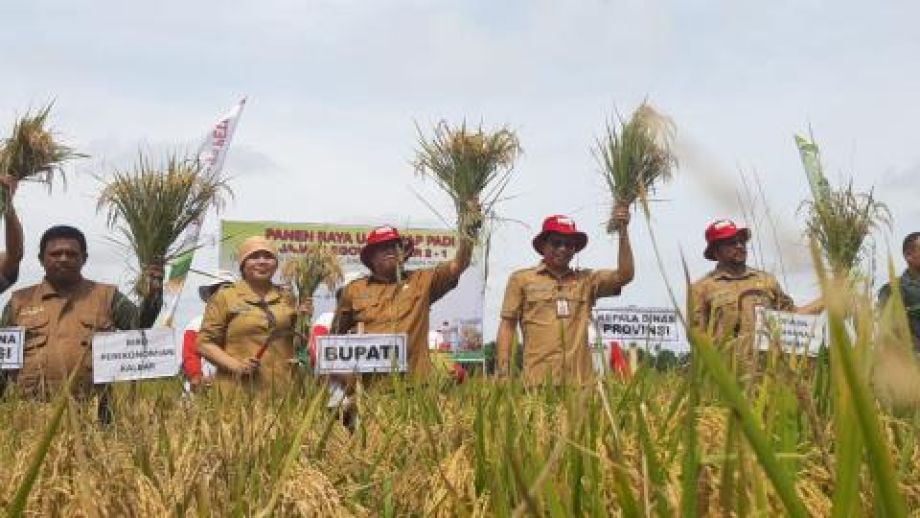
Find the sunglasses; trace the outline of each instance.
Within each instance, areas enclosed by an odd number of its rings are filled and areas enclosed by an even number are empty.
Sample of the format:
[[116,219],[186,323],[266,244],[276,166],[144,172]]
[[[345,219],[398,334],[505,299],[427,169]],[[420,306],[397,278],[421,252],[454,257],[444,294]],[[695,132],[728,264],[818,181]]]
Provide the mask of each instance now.
[[565,238],[553,236],[548,238],[546,242],[553,248],[560,248],[564,247],[568,249],[576,249],[578,245],[578,241],[574,239]]
[[734,247],[739,246],[746,247],[747,241],[740,238],[737,237],[728,239],[718,242],[718,246],[729,247]]

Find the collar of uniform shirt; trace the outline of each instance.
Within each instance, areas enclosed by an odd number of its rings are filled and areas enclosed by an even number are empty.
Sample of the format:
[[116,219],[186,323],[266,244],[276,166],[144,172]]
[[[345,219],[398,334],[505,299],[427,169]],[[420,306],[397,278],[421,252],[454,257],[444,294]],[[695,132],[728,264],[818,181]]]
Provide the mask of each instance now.
[[367,279],[367,283],[388,284],[396,284],[401,278],[403,282],[408,282],[409,276],[414,272],[411,270],[403,270],[400,275],[397,280],[391,281],[386,280],[378,277],[372,273]]
[[[47,279],[44,279],[39,289],[40,297],[43,300],[55,297],[65,297],[55,289]],[[69,296],[87,291],[91,283],[86,279],[81,279],[78,284],[73,290],[69,292]]]
[[[245,281],[241,281],[241,285],[243,300],[248,303],[257,305],[263,302],[263,299],[257,294],[252,289]],[[281,296],[281,291],[278,287],[273,285],[269,292],[266,295],[264,299],[264,303],[275,303]]]
[[560,279],[560,280],[573,275],[577,272],[569,266],[568,270],[560,277],[557,277],[549,268],[545,263],[541,261],[537,268],[537,274],[547,274],[554,278]]
[[714,272],[716,278],[725,279],[741,279],[746,278],[752,276],[755,272],[750,267],[745,267],[745,270],[739,274],[735,274],[727,270],[720,267],[717,267]]

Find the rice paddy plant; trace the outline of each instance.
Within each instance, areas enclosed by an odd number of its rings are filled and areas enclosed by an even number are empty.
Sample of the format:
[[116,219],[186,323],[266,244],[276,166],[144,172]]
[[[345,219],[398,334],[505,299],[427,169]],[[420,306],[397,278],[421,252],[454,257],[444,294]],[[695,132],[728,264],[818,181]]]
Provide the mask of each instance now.
[[[672,121],[658,112],[648,102],[643,102],[627,121],[621,117],[607,123],[605,135],[596,141],[594,152],[602,168],[602,173],[615,203],[629,205],[653,192],[658,183],[669,180],[678,162],[671,146],[675,135],[675,128]],[[607,227],[608,232],[613,233],[617,231],[611,218]]]
[[431,137],[426,137],[418,127],[418,145],[413,162],[417,174],[430,177],[452,200],[457,216],[458,230],[468,235],[483,224],[483,214],[494,215],[494,210],[510,180],[514,165],[522,150],[519,140],[513,131],[505,127],[490,132],[481,126],[476,128],[468,127],[465,120],[457,128],[444,121],[440,121],[434,128]]
[[[293,391],[267,395],[213,390],[191,399],[181,398],[179,382],[165,382],[136,391],[115,387],[115,422],[106,428],[96,424],[93,401],[72,401],[72,419],[63,421],[39,468],[22,512],[29,514],[55,509],[59,515],[125,515],[254,514],[348,516],[425,514],[436,516],[477,516],[535,514],[558,516],[630,516],[709,515],[725,513],[722,496],[729,491],[736,512],[742,505],[752,514],[783,515],[794,509],[816,515],[830,514],[835,483],[807,434],[800,436],[794,463],[782,448],[785,420],[757,414],[722,366],[707,370],[722,360],[702,352],[696,374],[641,369],[629,383],[611,377],[587,388],[526,390],[515,381],[499,383],[475,377],[461,387],[442,384],[420,386],[403,381],[360,395],[361,424],[350,434],[323,406],[322,385],[312,378]],[[6,468],[0,472],[0,505],[11,510],[15,489],[26,479],[34,439],[55,414],[53,405],[7,399],[0,401],[0,454]],[[920,506],[920,460],[914,447],[908,457],[898,458],[896,474],[906,505]],[[740,448],[734,448],[734,476],[728,489],[722,488],[728,430],[725,407],[738,411]],[[883,445],[887,435],[908,442],[918,431],[916,420],[888,416],[875,422]],[[853,515],[871,515],[887,504],[873,497],[873,478],[860,476]],[[715,389],[697,391],[696,402],[684,392],[687,376]]]
[[[298,308],[304,301],[310,300],[318,287],[323,283],[331,292],[343,279],[343,273],[336,254],[329,247],[317,246],[311,246],[304,253],[288,258],[282,266],[282,278],[290,287],[295,296]],[[311,316],[304,313],[298,312],[295,328],[297,349],[301,351],[309,340],[309,333]]]
[[[371,515],[496,516],[531,515],[567,516],[776,515],[903,515],[902,510],[920,508],[920,453],[915,443],[920,431],[918,407],[901,406],[896,414],[874,401],[867,369],[859,368],[873,352],[865,344],[874,338],[868,325],[854,346],[837,330],[831,353],[833,386],[829,414],[815,410],[823,404],[810,388],[819,381],[819,369],[777,353],[763,366],[764,375],[739,382],[708,336],[691,336],[695,352],[687,369],[661,372],[642,366],[631,379],[602,378],[588,387],[526,389],[515,379],[500,381],[474,377],[458,386],[441,379],[423,386],[398,377],[365,386],[357,392],[360,421],[353,434],[341,426],[335,413],[324,409],[323,382],[308,377],[302,386],[272,394],[214,390],[183,399],[178,381],[114,387],[115,421],[107,428],[97,425],[93,401],[75,401],[34,474],[34,487],[20,509],[29,515],[54,510],[60,515],[203,515],[280,515],[367,516]],[[13,510],[16,489],[28,480],[35,441],[56,415],[54,406],[7,397],[0,400],[0,488],[0,506]],[[847,431],[857,431],[862,447],[849,449]],[[873,306],[858,304],[858,312],[874,312]]]
[[147,276],[142,274],[151,266],[162,266],[174,258],[188,251],[174,245],[187,227],[200,219],[208,210],[221,208],[225,195],[232,194],[224,180],[206,174],[199,161],[183,159],[176,155],[168,156],[161,165],[154,163],[140,152],[136,164],[130,170],[117,170],[108,177],[98,199],[97,210],[106,212],[108,225],[119,232],[137,259],[140,273],[135,283],[135,292],[142,297],[148,294]]
[[813,139],[796,135],[796,141],[813,197],[803,204],[807,216],[806,225],[806,235],[818,243],[834,275],[848,277],[863,256],[866,239],[875,228],[885,225],[890,225],[891,215],[886,205],[875,198],[872,191],[865,193],[855,191],[851,181],[844,187],[835,188],[831,187],[825,175],[820,159],[819,148]]
[[[86,156],[59,142],[47,126],[52,103],[34,113],[28,113],[17,120],[14,124],[11,136],[3,140],[0,146],[0,174],[7,174],[19,180],[30,180],[45,183],[50,187],[56,173],[63,178],[63,165],[66,161]],[[9,200],[9,194],[4,186],[0,186],[0,213],[4,213]]]

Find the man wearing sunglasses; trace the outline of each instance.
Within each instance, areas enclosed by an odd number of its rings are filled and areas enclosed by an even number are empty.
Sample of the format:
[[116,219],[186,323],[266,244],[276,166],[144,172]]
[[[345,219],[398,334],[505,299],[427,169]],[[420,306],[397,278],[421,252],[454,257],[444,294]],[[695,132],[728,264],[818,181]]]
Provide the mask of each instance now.
[[345,286],[338,301],[331,329],[333,333],[342,334],[351,332],[368,333],[407,333],[408,370],[415,380],[426,380],[433,372],[433,365],[430,359],[428,345],[430,306],[457,286],[459,277],[470,264],[477,227],[461,232],[455,257],[432,268],[409,270],[404,269],[404,264],[413,255],[414,245],[412,239],[404,238],[392,226],[380,226],[371,231],[360,254],[361,262],[370,270],[371,275],[354,280]]
[[774,275],[746,266],[747,244],[751,236],[750,229],[736,226],[734,222],[724,219],[710,223],[705,232],[707,246],[704,252],[704,258],[717,263],[716,268],[690,286],[691,306],[688,311],[692,326],[709,333],[718,343],[739,344],[747,348],[752,347],[755,322],[755,307],[809,314],[819,313],[824,307],[820,299],[804,307],[796,308],[791,298],[782,289]]
[[598,298],[619,295],[622,288],[632,280],[634,273],[633,257],[627,228],[630,217],[627,205],[617,205],[613,211],[613,219],[618,228],[618,269],[572,269],[570,264],[575,254],[586,247],[588,240],[586,233],[578,231],[573,220],[565,216],[556,215],[545,218],[541,231],[532,241],[533,248],[542,258],[537,266],[516,271],[509,277],[502,307],[496,347],[498,376],[503,377],[509,374],[512,341],[518,326],[522,328],[524,349],[522,378],[526,386],[571,384],[584,385],[593,380],[593,367],[588,340],[588,330],[592,308]]

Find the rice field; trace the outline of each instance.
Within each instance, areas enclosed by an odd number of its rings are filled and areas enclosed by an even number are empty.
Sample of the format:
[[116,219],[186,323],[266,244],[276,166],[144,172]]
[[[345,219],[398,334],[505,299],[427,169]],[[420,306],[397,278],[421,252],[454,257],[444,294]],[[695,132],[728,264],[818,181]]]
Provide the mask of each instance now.
[[[359,421],[353,433],[328,409],[322,385],[312,377],[291,392],[266,395],[216,391],[183,398],[178,380],[119,385],[114,392],[114,422],[100,426],[93,400],[62,399],[43,404],[7,398],[0,403],[0,503],[13,515],[72,516],[248,516],[253,515],[306,516],[516,516],[861,515],[903,516],[920,507],[920,416],[915,393],[888,389],[887,405],[878,404],[867,384],[880,374],[888,385],[904,388],[880,351],[867,340],[848,345],[847,357],[834,346],[818,359],[787,357],[773,350],[753,377],[731,371],[730,354],[696,335],[691,366],[662,373],[642,366],[629,380],[609,376],[588,387],[526,390],[516,381],[475,377],[459,386],[446,379],[420,387],[396,380],[357,394]],[[853,356],[881,354],[875,368],[854,368]],[[915,388],[917,371],[903,373],[904,361],[892,362]],[[33,487],[27,488],[31,465],[37,465]],[[42,436],[52,438],[45,452],[40,444]],[[59,428],[53,429],[55,410],[60,410]]]

